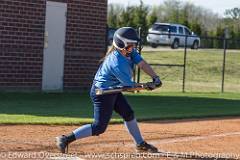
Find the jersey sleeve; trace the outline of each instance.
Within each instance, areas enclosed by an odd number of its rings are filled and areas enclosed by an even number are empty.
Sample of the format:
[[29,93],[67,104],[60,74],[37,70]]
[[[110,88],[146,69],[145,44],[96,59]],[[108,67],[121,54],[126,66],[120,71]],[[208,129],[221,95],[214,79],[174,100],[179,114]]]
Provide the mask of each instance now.
[[131,55],[131,58],[134,64],[137,64],[143,60],[143,58],[142,57],[136,49],[134,49]]

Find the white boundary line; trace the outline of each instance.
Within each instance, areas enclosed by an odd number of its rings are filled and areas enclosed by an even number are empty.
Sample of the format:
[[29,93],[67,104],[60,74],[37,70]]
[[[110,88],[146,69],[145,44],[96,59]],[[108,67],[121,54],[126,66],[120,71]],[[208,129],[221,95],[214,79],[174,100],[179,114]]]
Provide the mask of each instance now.
[[[157,145],[155,144],[167,144],[172,143],[185,142],[192,141],[203,140],[213,138],[225,137],[230,136],[240,136],[240,132],[228,132],[230,133],[225,133],[212,135],[200,136],[195,136],[183,137],[173,138],[169,138],[158,140],[148,140],[149,143]],[[113,143],[114,144],[110,143],[106,143],[108,144],[100,144],[100,146],[105,147],[118,147],[122,144],[117,143],[119,144]],[[127,146],[131,147],[135,146],[135,144],[128,142],[123,144],[125,145],[123,146]]]
[[171,143],[186,142],[190,141],[203,140],[213,138],[225,137],[230,136],[240,136],[240,132],[231,132],[229,133],[225,133],[213,135],[200,136],[196,136],[184,137],[174,138],[159,140],[155,140],[149,141],[153,144],[167,144]]

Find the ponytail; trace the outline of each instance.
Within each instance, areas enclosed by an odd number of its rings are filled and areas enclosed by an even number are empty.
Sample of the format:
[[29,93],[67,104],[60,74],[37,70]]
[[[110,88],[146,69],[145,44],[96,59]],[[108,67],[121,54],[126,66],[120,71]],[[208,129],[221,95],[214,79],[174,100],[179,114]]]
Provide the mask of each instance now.
[[102,63],[108,55],[112,53],[116,48],[112,45],[108,50],[103,58],[100,59],[99,63]]

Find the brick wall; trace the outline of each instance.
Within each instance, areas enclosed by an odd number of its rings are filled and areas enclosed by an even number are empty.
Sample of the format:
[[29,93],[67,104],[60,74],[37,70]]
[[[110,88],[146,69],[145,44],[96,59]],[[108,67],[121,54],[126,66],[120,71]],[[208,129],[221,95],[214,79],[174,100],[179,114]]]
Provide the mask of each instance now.
[[65,89],[76,89],[81,88],[88,89],[98,66],[98,61],[103,55],[105,51],[105,42],[107,11],[107,0],[95,0],[91,1],[85,0],[81,0],[77,1],[71,1],[71,3],[68,3],[67,26],[66,46],[65,59],[64,84]]
[[0,89],[14,89],[18,88],[33,89],[40,89],[41,85],[42,67],[43,46],[45,13],[45,3],[41,0],[32,1],[28,0],[17,1],[15,0],[1,0],[0,7],[0,73]]
[[[45,22],[46,0],[1,0],[0,3],[0,90],[22,89],[37,90],[41,90],[43,55],[43,47]],[[105,51],[105,43],[107,7],[107,0],[95,0],[91,1],[85,0],[53,0],[55,1],[68,3],[67,23],[66,34],[65,58],[64,77],[64,90],[84,90],[89,88],[93,77],[98,65],[98,61],[103,55]]]

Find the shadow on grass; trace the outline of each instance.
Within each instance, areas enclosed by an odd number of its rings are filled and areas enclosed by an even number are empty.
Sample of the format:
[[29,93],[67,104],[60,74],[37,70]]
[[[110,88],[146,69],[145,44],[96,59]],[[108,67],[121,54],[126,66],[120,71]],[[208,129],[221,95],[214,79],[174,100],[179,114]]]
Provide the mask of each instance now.
[[[129,94],[127,98],[132,107],[135,112],[136,117],[140,120],[151,120],[172,119],[195,118],[213,117],[226,116],[240,116],[240,99],[229,99],[217,98],[199,97],[179,95],[175,96],[163,95],[155,95]],[[93,109],[92,104],[90,98],[88,94],[68,93],[0,93],[0,114],[19,115],[32,115],[36,116],[57,117],[87,118],[93,118]],[[115,114],[114,113],[113,118],[121,118]]]

